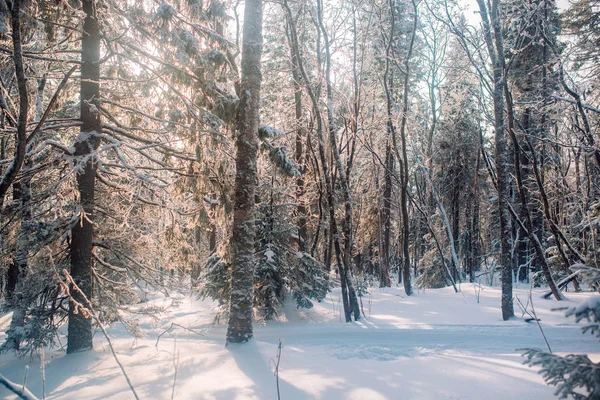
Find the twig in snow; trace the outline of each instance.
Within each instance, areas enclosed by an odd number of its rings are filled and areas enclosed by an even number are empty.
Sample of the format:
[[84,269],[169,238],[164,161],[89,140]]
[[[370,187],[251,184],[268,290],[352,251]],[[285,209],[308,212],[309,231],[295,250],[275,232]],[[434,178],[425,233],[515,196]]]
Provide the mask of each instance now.
[[46,390],[45,366],[45,353],[44,348],[42,345],[40,357],[41,367],[42,388],[42,400],[45,400],[46,398],[45,394]]
[[0,373],[0,383],[15,394],[20,398],[24,400],[40,400],[35,396],[30,391],[23,387],[19,388],[17,384],[9,380],[4,376]]
[[529,311],[528,309],[529,305],[529,301],[528,299],[527,304],[524,305],[518,296],[515,296],[518,305],[522,312],[521,318],[523,318],[526,314],[531,318],[526,318],[525,320],[526,322],[530,322],[536,319]]
[[360,308],[364,318],[367,318],[365,313],[364,311],[362,299],[362,296],[359,296],[360,302]]
[[178,327],[193,333],[200,336],[204,336],[204,332],[200,332],[183,326],[175,323],[171,323],[171,325],[165,330],[160,334],[158,335],[157,340],[154,347],[158,347],[159,341],[162,336],[167,333],[174,327]]
[[[531,304],[531,312],[527,311],[527,306],[524,306],[518,296],[516,296],[517,301],[519,306],[524,314],[528,314],[531,318],[531,320],[535,320],[545,342],[547,347],[550,354],[552,354],[552,351],[546,336],[542,327],[540,323],[540,319],[538,318],[534,307],[532,295],[533,287],[533,283],[536,277],[539,273],[534,274],[530,279],[530,289],[529,294],[528,305]],[[530,322],[530,319],[525,321]]]
[[[74,281],[68,272],[64,268],[62,273],[66,276],[67,283],[72,285],[73,288],[80,294],[87,304],[90,314],[94,319],[97,324],[103,333],[106,339],[112,354],[121,371],[127,382],[130,389],[136,400],[140,400],[123,366],[119,360],[117,356],[109,336],[95,312],[90,301],[87,297]],[[70,295],[70,301],[75,301]],[[78,305],[83,309],[82,305]],[[64,285],[67,287],[68,289],[68,285]]]
[[[282,346],[282,340],[280,337],[277,352],[277,357],[275,362],[274,363],[274,374],[276,378],[277,395],[277,399],[280,400],[280,395],[279,378],[278,374],[279,372],[279,368],[281,356]],[[271,361],[273,361],[272,358]]]
[[547,346],[549,353],[553,354],[552,353],[552,351],[546,336],[537,316],[534,305],[532,295],[533,284],[533,280],[531,280],[529,296],[529,300],[531,304],[532,312],[533,315],[540,331]]
[[479,305],[480,301],[481,284],[478,282],[477,282],[478,283],[473,285],[476,295],[477,302]]
[[25,390],[26,388],[27,379],[28,377],[29,366],[28,364],[25,368],[24,380],[23,381],[22,390]]
[[179,359],[179,352],[176,345],[177,344],[177,340],[175,337],[174,344],[173,356],[174,374],[173,383],[171,396],[171,400],[173,400],[175,392],[177,376],[178,371]]

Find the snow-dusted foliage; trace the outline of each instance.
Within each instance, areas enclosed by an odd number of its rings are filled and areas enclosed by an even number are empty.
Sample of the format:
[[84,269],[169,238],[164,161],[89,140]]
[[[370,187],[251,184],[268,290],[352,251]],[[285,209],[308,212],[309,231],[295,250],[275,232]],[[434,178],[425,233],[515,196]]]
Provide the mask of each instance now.
[[[257,206],[256,220],[257,238],[255,246],[256,264],[254,271],[254,292],[253,305],[259,316],[269,321],[278,315],[278,308],[283,302],[287,295],[291,295],[298,308],[311,308],[314,300],[321,301],[329,289],[329,283],[324,265],[308,254],[294,250],[297,228],[289,217],[291,206],[282,202],[286,197],[283,189],[276,186],[274,178],[269,184],[265,183],[259,189],[262,196],[266,196],[265,200]],[[224,260],[228,253],[223,248],[218,254],[211,255],[204,264],[200,278],[199,292],[201,297],[208,297],[224,305],[229,301],[231,290],[231,272],[229,263]]]
[[154,17],[153,20],[158,20],[163,21],[167,23],[172,19],[176,12],[172,5],[171,5],[167,3],[162,3],[157,9]]
[[[562,356],[546,352],[539,349],[529,349],[523,354],[527,358],[525,362],[527,365],[539,367],[541,373],[548,384],[557,387],[556,394],[560,399],[572,398],[578,400],[600,398],[600,363],[594,362],[585,354],[571,354]],[[581,329],[583,334],[590,333],[600,340],[600,295],[589,298],[577,306],[569,308],[565,312],[565,317],[574,317],[576,322],[584,324]],[[591,278],[598,276],[599,272],[595,271]]]
[[271,241],[262,245],[258,252],[257,258],[258,262],[255,270],[254,285],[254,306],[261,312],[263,317],[267,320],[272,320],[277,313],[277,307],[284,295],[284,267],[281,248]]
[[286,155],[287,148],[283,146],[277,147],[267,141],[264,141],[261,146],[263,150],[267,153],[271,162],[284,174],[291,177],[300,176],[300,172],[297,164],[291,159]]
[[289,218],[290,206],[283,201],[287,198],[284,188],[276,187],[277,183],[273,177],[270,184],[261,185],[262,193],[268,197],[258,208],[258,231],[257,242],[258,262],[255,274],[255,307],[263,311],[264,319],[271,319],[276,313],[276,306],[283,301],[287,293],[291,293],[298,308],[312,308],[311,299],[322,300],[329,289],[324,266],[310,255],[292,250],[296,239],[296,227]]
[[230,265],[221,257],[215,252],[207,258],[203,266],[200,278],[202,285],[199,290],[199,296],[202,298],[210,298],[214,300],[218,300],[221,305],[225,305],[230,297],[231,293],[231,276]]
[[323,265],[319,261],[312,257],[307,253],[298,252],[296,255],[297,263],[290,272],[289,277],[289,285],[294,299],[298,308],[312,308],[313,304],[311,300],[315,300],[319,301],[323,300],[329,289],[329,282],[327,279],[327,274]]
[[13,322],[19,320],[18,324],[13,323],[5,333],[7,338],[0,348],[0,352],[15,350],[20,355],[30,354],[44,347],[48,348],[53,346],[56,342],[57,330],[66,318],[66,308],[68,304],[68,298],[66,294],[65,287],[58,283],[53,275],[53,271],[49,270],[44,273],[31,274],[28,278],[20,281],[12,297],[4,306],[2,311],[13,310],[21,316],[17,319],[13,318]]
[[[122,322],[134,336],[141,334],[135,320],[127,311],[135,305],[146,301],[149,291],[181,288],[186,270],[207,254],[198,226],[206,221],[202,196],[221,186],[208,181],[209,172],[227,169],[227,162],[219,158],[218,148],[227,139],[222,130],[224,122],[212,113],[217,77],[221,86],[227,88],[225,50],[209,37],[222,17],[199,21],[203,1],[189,0],[187,9],[179,2],[170,4],[163,2],[138,7],[132,3],[115,2],[108,12],[103,2],[98,17],[104,34],[117,39],[124,58],[109,56],[100,63],[100,75],[107,78],[93,99],[80,101],[79,73],[65,77],[66,86],[59,90],[66,63],[81,58],[81,39],[69,26],[85,17],[78,2],[25,2],[21,12],[28,20],[47,19],[46,36],[22,29],[31,42],[31,49],[56,58],[56,63],[27,60],[27,69],[32,78],[27,86],[29,98],[36,101],[37,116],[31,113],[28,122],[33,130],[42,113],[47,111],[47,120],[36,135],[29,133],[23,169],[14,188],[0,202],[0,273],[10,277],[6,291],[1,290],[3,311],[12,311],[14,317],[2,350],[18,349],[21,354],[52,346],[60,325],[65,323],[73,288],[65,284],[65,272],[72,274],[70,254],[79,235],[76,230],[86,221],[93,222],[93,235],[87,236],[91,255],[86,280],[92,288],[88,296],[95,314],[102,323]],[[90,164],[94,166],[94,205],[84,207],[77,185]],[[1,170],[3,174],[14,145],[13,132],[3,131]],[[80,104],[87,106],[88,113],[101,120],[101,127],[81,129]],[[11,103],[19,98],[17,85],[12,85],[3,97]],[[192,87],[198,88],[204,84],[211,86],[188,96]],[[7,63],[0,71],[3,76],[15,67]],[[73,40],[52,41],[72,34]],[[56,55],[46,51],[47,47],[59,50]],[[55,94],[57,101],[49,104]]]
[[271,126],[267,125],[261,125],[259,128],[258,133],[261,140],[271,139],[284,136],[284,132]]

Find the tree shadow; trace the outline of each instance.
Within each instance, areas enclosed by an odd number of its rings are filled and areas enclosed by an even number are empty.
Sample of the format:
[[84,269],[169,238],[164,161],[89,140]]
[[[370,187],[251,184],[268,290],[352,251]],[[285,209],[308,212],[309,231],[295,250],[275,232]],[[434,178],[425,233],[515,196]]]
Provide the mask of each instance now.
[[[253,339],[247,343],[241,344],[230,344],[226,347],[234,359],[239,369],[252,381],[254,385],[253,389],[257,398],[264,399],[277,399],[277,392],[276,379],[273,370],[269,364],[270,360],[265,359],[261,353],[258,343]],[[310,397],[307,393],[301,390],[279,377],[279,386],[281,397],[287,400],[298,399],[305,399]],[[276,352],[276,346],[268,345],[269,347],[273,346],[273,362],[275,362]]]

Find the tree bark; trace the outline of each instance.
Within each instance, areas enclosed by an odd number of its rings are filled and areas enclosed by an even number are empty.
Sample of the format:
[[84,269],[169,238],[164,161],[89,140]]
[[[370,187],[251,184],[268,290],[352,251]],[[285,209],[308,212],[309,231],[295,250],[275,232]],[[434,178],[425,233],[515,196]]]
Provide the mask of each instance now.
[[69,306],[69,316],[67,353],[73,353],[92,349],[92,320],[88,312],[84,312],[81,307],[86,307],[85,295],[91,302],[92,296],[92,255],[94,231],[95,191],[95,184],[97,167],[94,154],[99,145],[100,140],[96,133],[101,132],[101,123],[99,111],[94,103],[100,96],[100,70],[99,63],[101,38],[95,0],[82,0],[82,9],[85,15],[82,38],[82,55],[80,97],[80,117],[82,124],[80,133],[75,143],[75,155],[79,162],[83,162],[82,170],[77,176],[77,185],[80,203],[79,220],[72,229],[71,234],[70,254],[71,260],[71,276],[83,294],[71,287],[71,293],[72,299]]
[[351,253],[353,245],[352,230],[352,207],[348,177],[342,163],[337,142],[334,124],[333,113],[333,90],[330,77],[331,65],[331,61],[330,44],[328,34],[323,22],[323,4],[322,0],[317,0],[318,10],[318,22],[324,39],[326,60],[326,69],[325,78],[326,84],[328,127],[330,144],[337,170],[339,174],[343,193],[345,214],[342,229],[344,238],[343,263],[342,262],[343,273],[340,277],[344,280],[342,283],[342,288],[346,285],[349,298],[349,303],[350,311],[354,316],[355,321],[360,319],[360,310],[356,294],[351,281]]
[[308,235],[307,222],[307,208],[304,201],[305,189],[305,180],[304,175],[306,170],[304,162],[304,153],[303,144],[306,134],[304,127],[302,99],[302,90],[300,85],[301,75],[299,71],[298,56],[295,52],[291,50],[292,72],[294,91],[295,117],[296,130],[295,147],[295,160],[300,169],[301,174],[296,180],[297,219],[298,235],[298,251],[302,252],[306,252],[307,248]]
[[253,279],[255,263],[254,256],[255,226],[254,220],[255,202],[255,192],[257,184],[257,165],[259,115],[261,82],[262,30],[262,0],[246,0],[244,18],[242,53],[242,68],[241,97],[237,117],[238,130],[236,140],[237,153],[236,157],[235,206],[233,226],[233,241],[232,287],[226,343],[243,343],[251,339],[253,335],[252,321],[253,317]]
[[[300,55],[296,28],[292,13],[286,0],[284,0],[283,6],[287,14],[288,22],[290,26],[290,33],[292,49],[298,55],[299,69],[306,86],[312,105],[313,110],[317,123],[316,129],[319,158],[322,164],[324,181],[328,204],[329,224],[330,231],[329,234],[330,241],[334,249],[341,282],[342,300],[346,322],[351,322],[352,318],[352,313],[348,293],[346,273],[340,239],[335,216],[335,200],[332,179],[326,157],[323,130],[323,123],[319,107],[318,98],[305,70]],[[331,256],[331,246],[328,254]]]
[[11,185],[15,180],[22,167],[24,161],[27,141],[27,128],[29,101],[27,86],[27,81],[24,68],[22,50],[21,27],[21,0],[14,0],[11,10],[11,20],[13,44],[13,59],[14,63],[19,95],[19,115],[17,125],[16,141],[13,160],[0,181],[0,210],[1,212],[6,193]]
[[537,256],[541,264],[542,270],[551,291],[557,300],[561,300],[563,298],[556,285],[550,272],[541,243],[535,232],[535,228],[528,207],[528,203],[527,192],[521,174],[522,169],[520,164],[521,154],[521,149],[518,140],[514,131],[514,115],[513,111],[512,98],[507,86],[508,85],[504,85],[505,94],[507,106],[508,130],[512,141],[514,154],[515,177],[521,203],[522,211],[524,215],[527,228],[527,234],[536,251]]
[[[407,54],[404,63],[403,107],[401,117],[400,136],[402,155],[399,152],[395,133],[392,137],[396,156],[401,166],[400,170],[401,192],[400,204],[402,220],[401,237],[400,245],[402,249],[402,279],[404,286],[406,295],[410,296],[413,294],[410,275],[410,236],[408,206],[408,189],[409,177],[407,153],[406,131],[408,108],[408,102],[410,71],[410,65],[418,22],[418,6],[414,0],[412,2],[414,14],[412,33]],[[393,15],[393,10],[392,3],[390,3],[390,9]]]
[[391,259],[390,249],[391,227],[391,209],[393,188],[392,185],[392,177],[394,165],[394,158],[390,141],[395,139],[395,130],[392,117],[393,107],[393,71],[390,70],[390,60],[392,56],[392,47],[394,39],[395,28],[395,15],[391,2],[390,9],[391,17],[389,37],[386,49],[385,70],[383,80],[384,88],[386,95],[386,135],[387,133],[384,178],[383,209],[381,210],[383,227],[382,248],[382,260],[380,260],[380,286],[391,286],[391,281],[389,275],[389,270]]
[[514,311],[512,289],[513,285],[512,278],[512,267],[510,251],[510,240],[511,234],[509,212],[510,193],[509,176],[507,169],[508,165],[508,155],[506,138],[504,130],[504,72],[502,66],[504,55],[500,19],[499,0],[492,0],[490,13],[493,29],[491,25],[485,0],[477,0],[483,25],[486,45],[493,67],[493,97],[496,163],[496,177],[498,193],[498,211],[500,223],[500,259],[502,286],[501,307],[503,320],[508,320],[514,316]]
[[[382,246],[382,253],[380,263],[380,287],[391,287],[391,280],[389,274],[389,270],[391,258],[390,250],[391,228],[391,216],[392,194],[392,173],[394,166],[394,162],[393,155],[389,141],[386,142],[386,147],[384,179],[383,206],[381,212],[381,224],[383,225]],[[389,121],[388,124],[388,135],[390,134],[389,129]],[[388,104],[388,114],[390,107]]]
[[475,170],[475,174],[473,186],[473,209],[471,230],[470,237],[471,242],[470,247],[471,255],[470,253],[469,274],[469,281],[473,284],[475,271],[479,269],[480,264],[479,259],[480,255],[479,246],[479,234],[480,228],[479,223],[480,205],[479,174],[481,157],[480,150],[478,152]]

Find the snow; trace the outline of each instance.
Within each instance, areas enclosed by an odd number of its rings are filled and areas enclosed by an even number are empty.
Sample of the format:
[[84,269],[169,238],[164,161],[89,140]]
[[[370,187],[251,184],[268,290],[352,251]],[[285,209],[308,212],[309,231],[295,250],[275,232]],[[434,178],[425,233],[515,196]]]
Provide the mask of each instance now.
[[[521,348],[545,346],[536,324],[517,318],[505,322],[500,319],[500,289],[481,286],[478,304],[476,285],[462,284],[460,293],[456,294],[452,288],[420,291],[408,298],[400,288],[370,289],[370,294],[361,298],[366,318],[351,324],[342,322],[340,293],[338,288],[310,310],[297,310],[290,301],[281,312],[277,321],[255,324],[254,340],[246,344],[225,346],[226,317],[214,324],[217,308],[215,303],[180,294],[176,295],[179,305],[158,321],[141,318],[141,328],[147,337],[140,339],[131,338],[120,324],[113,325],[108,331],[118,356],[141,399],[171,398],[176,363],[177,367],[174,399],[276,399],[275,362],[279,340],[283,342],[279,376],[281,398],[286,400],[303,399],[547,399],[553,397],[554,388],[546,385],[534,369],[522,365]],[[94,337],[94,351],[70,355],[58,350],[45,350],[46,395],[48,399],[130,399],[132,395],[110,352],[105,339],[98,334]],[[544,290],[537,288],[532,296],[538,318],[555,353],[586,352],[593,359],[600,358],[600,344],[590,335],[582,335],[578,325],[552,309],[560,306],[573,307],[584,301],[595,302],[600,297],[592,293],[568,293],[565,303],[539,299]],[[11,353],[0,356],[0,373],[15,382],[22,382],[25,369],[29,364],[27,387],[41,398],[42,384],[39,358],[15,359]],[[168,306],[175,299],[153,294],[150,301],[140,306]],[[528,289],[516,288],[514,293],[526,304]],[[0,332],[10,324],[10,315],[0,316]],[[0,398],[14,398],[2,387]],[[515,303],[517,317],[522,314]]]
[[275,255],[274,251],[270,248],[269,248],[264,252],[264,256],[265,256],[268,263],[274,263],[275,261],[274,259]]
[[566,315],[575,315],[583,313],[589,310],[595,310],[600,309],[600,295],[595,297],[591,297],[582,302],[577,306],[567,310]]

